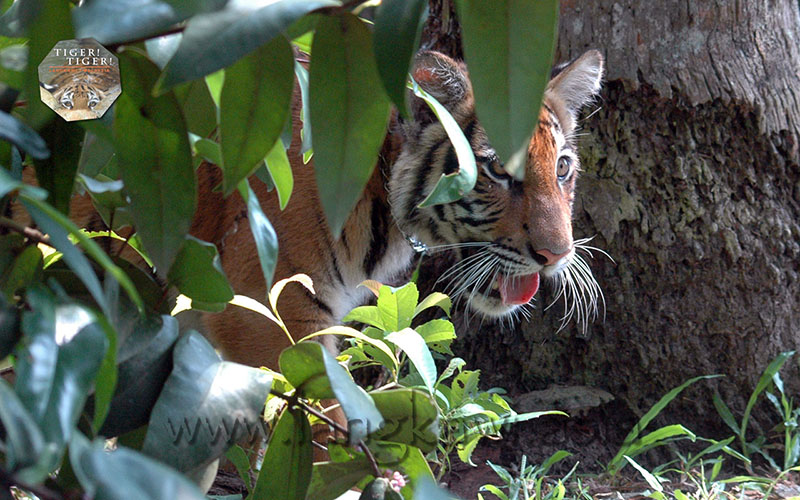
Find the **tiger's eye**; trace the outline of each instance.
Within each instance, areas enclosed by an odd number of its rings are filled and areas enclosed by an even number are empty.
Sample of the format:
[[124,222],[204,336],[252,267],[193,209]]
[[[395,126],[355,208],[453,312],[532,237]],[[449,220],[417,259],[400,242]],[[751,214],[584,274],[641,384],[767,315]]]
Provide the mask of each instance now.
[[572,158],[568,156],[562,156],[557,160],[556,172],[559,180],[564,180],[569,177],[572,169]]

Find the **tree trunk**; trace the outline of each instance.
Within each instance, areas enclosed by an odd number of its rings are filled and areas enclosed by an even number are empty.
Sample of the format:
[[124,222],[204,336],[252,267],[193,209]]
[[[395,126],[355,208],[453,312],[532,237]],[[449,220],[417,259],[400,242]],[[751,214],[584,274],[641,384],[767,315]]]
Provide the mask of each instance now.
[[[607,460],[631,426],[659,397],[692,376],[724,373],[725,378],[697,383],[666,409],[660,423],[681,423],[703,436],[718,437],[730,435],[711,403],[715,388],[739,418],[762,370],[777,353],[798,348],[800,336],[800,172],[797,141],[800,130],[800,14],[796,0],[752,1],[726,0],[649,2],[630,0],[562,0],[557,60],[566,61],[593,47],[606,55],[607,79],[598,108],[585,119],[580,143],[584,171],[578,182],[575,215],[575,238],[596,235],[593,244],[609,253],[616,263],[596,254],[591,266],[606,295],[605,319],[599,318],[582,337],[574,324],[557,333],[562,305],[543,311],[555,296],[545,288],[532,319],[513,329],[491,326],[461,338],[458,347],[470,366],[483,369],[483,383],[509,388],[527,410],[554,400],[545,393],[526,394],[555,384],[603,389],[616,399],[606,405],[604,393],[583,388],[584,405],[599,419],[561,421],[567,432],[542,432],[541,421],[518,425],[513,432],[519,447],[505,458],[518,461],[520,450],[533,456],[567,447],[591,470],[593,459]],[[795,390],[799,387],[795,359],[783,377]],[[765,405],[755,414],[763,425],[771,414]],[[559,388],[555,395],[573,393]],[[467,325],[458,331],[477,330]]]

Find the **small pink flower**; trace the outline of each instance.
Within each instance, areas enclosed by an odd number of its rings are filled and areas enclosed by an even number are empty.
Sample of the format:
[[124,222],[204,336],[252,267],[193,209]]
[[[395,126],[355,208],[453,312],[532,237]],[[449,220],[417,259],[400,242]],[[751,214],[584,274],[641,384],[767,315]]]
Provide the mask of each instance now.
[[398,471],[392,471],[387,469],[384,473],[384,477],[386,477],[389,481],[390,486],[395,492],[399,493],[403,487],[405,487],[407,483],[407,479]]

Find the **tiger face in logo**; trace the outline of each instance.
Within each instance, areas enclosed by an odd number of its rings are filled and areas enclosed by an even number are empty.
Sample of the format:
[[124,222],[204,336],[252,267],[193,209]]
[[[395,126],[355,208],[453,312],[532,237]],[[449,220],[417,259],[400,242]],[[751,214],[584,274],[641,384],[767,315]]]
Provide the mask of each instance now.
[[[40,82],[40,91],[43,101],[57,103],[54,109],[68,119],[96,118],[102,115],[113,100],[120,92],[119,81],[107,73],[81,70],[57,73],[48,83]],[[105,106],[101,105],[105,102]]]

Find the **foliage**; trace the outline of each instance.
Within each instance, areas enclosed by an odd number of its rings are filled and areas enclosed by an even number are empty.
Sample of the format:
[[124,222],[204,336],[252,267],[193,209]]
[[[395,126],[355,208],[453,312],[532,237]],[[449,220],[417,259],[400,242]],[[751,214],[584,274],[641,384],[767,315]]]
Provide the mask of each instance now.
[[[505,468],[487,461],[487,463],[503,482],[506,493],[496,486],[489,484],[481,486],[481,491],[490,492],[502,500],[527,500],[532,499],[561,500],[565,497],[566,491],[564,484],[577,469],[578,463],[565,475],[553,484],[546,484],[547,474],[553,465],[569,457],[571,453],[560,449],[540,465],[527,465],[527,457],[523,454],[516,478]],[[479,494],[478,499],[483,500],[483,496]]]
[[[0,211],[16,218],[0,217],[0,367],[16,376],[12,384],[0,379],[0,469],[4,481],[47,499],[52,491],[106,498],[203,498],[195,483],[226,454],[246,476],[246,453],[233,444],[248,436],[270,434],[262,473],[251,486],[253,498],[330,498],[358,483],[381,498],[391,498],[402,479],[384,478],[380,468],[403,471],[403,497],[433,498],[438,495],[426,457],[443,473],[451,450],[467,462],[480,438],[498,436],[502,425],[538,416],[515,414],[498,390],[478,390],[479,373],[463,369],[463,360],[451,360],[440,373],[434,360],[452,355],[453,325],[441,318],[419,324],[418,313],[433,307],[449,310],[448,298],[437,294],[419,301],[415,286],[375,288],[377,305],[354,311],[348,319],[366,323],[365,332],[338,326],[325,332],[349,337],[350,344],[337,361],[309,337],[299,341],[281,355],[281,374],[222,361],[200,333],[181,330],[171,311],[180,292],[194,310],[212,312],[239,304],[251,305],[282,325],[275,303],[286,281],[278,282],[269,295],[270,308],[235,293],[220,266],[217,247],[187,234],[198,207],[196,167],[203,160],[220,167],[223,196],[243,196],[264,279],[272,284],[279,240],[250,185],[262,181],[275,188],[283,210],[292,195],[293,177],[286,151],[290,142],[290,103],[295,84],[300,87],[303,161],[313,156],[321,201],[333,233],[337,234],[374,168],[393,102],[406,114],[408,73],[425,15],[424,1],[385,0],[376,11],[374,26],[358,16],[362,3],[331,0],[279,0],[275,2],[145,0],[70,2],[16,0],[0,17]],[[120,57],[123,93],[101,120],[65,123],[39,102],[37,66],[56,42],[71,38],[93,37]],[[548,78],[557,2],[549,0],[543,14],[509,5],[515,16],[495,16],[479,28],[466,28],[475,44],[512,29],[511,22],[546,28],[537,40],[546,50],[514,42],[489,64],[481,51],[467,55],[476,89],[498,80],[513,92]],[[318,400],[335,397],[348,418],[347,441],[329,445],[331,461],[311,465],[309,425],[320,422]],[[413,91],[432,106],[459,148],[460,170],[427,203],[451,202],[474,185],[475,165],[462,134],[445,109],[415,86]],[[525,100],[512,100],[515,113],[535,120],[510,119],[515,133],[503,151],[504,161],[533,130],[543,89],[535,85]],[[68,218],[72,191],[88,194],[108,230],[89,233]],[[377,364],[389,373],[389,383],[366,392],[354,384],[349,371]],[[501,124],[510,108],[484,94],[478,96],[481,118]],[[298,50],[315,54],[308,68],[292,59]],[[34,166],[39,188],[21,175]],[[458,2],[459,13],[468,13],[474,1]],[[488,134],[498,140],[506,132],[494,127]],[[264,401],[271,430],[264,427]]]
[[[775,471],[785,471],[797,465],[800,460],[800,429],[798,429],[798,417],[800,409],[794,407],[794,400],[785,394],[783,381],[780,375],[780,370],[786,362],[794,355],[794,351],[787,351],[780,354],[770,362],[762,373],[756,386],[749,398],[740,422],[738,422],[729,408],[718,394],[714,395],[713,402],[724,423],[733,431],[739,442],[743,455],[748,458],[756,453],[766,460]],[[748,442],[746,436],[750,415],[759,397],[764,392],[767,398],[774,407],[781,419],[778,430],[783,433],[783,456],[780,465],[770,453],[767,443],[767,436],[762,435]],[[780,398],[768,391],[772,386],[779,391]]]

